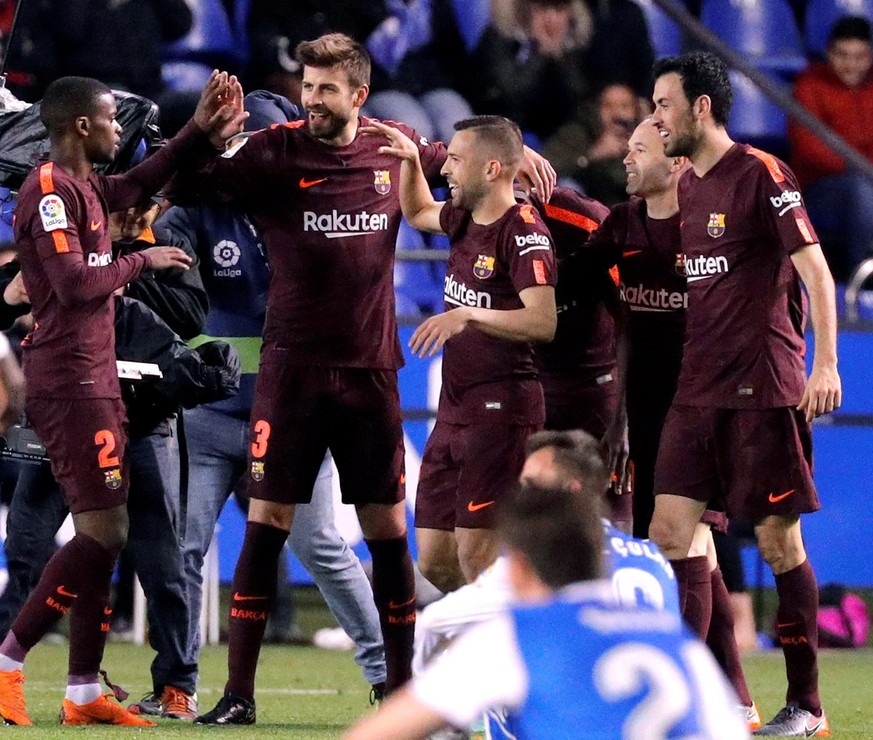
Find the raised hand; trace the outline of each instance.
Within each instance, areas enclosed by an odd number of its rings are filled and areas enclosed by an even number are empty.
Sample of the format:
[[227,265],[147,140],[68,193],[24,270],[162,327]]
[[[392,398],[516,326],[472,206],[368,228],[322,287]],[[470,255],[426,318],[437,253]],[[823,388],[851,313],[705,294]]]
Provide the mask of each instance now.
[[379,153],[386,154],[410,161],[415,160],[419,155],[419,150],[415,143],[400,130],[377,121],[371,121],[369,125],[360,128],[361,133],[368,135],[381,135],[388,139],[389,145],[379,147]]
[[243,124],[248,115],[243,106],[243,89],[237,77],[214,69],[208,81],[203,89],[193,119],[197,126],[208,135],[211,143],[218,149],[223,149],[226,141],[243,130]]

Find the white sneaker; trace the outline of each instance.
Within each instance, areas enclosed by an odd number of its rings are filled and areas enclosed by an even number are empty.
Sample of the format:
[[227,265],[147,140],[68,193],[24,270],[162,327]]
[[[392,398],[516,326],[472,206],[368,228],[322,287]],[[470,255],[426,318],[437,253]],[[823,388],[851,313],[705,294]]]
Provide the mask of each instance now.
[[317,630],[313,636],[312,641],[315,646],[322,649],[347,651],[352,650],[356,647],[355,643],[345,632],[341,627],[335,628],[325,628]]

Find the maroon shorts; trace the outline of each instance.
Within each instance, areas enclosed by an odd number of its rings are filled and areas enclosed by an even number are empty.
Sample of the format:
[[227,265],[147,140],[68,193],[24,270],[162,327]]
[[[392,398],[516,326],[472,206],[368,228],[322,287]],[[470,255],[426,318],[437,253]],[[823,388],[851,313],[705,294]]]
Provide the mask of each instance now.
[[801,412],[789,407],[759,410],[716,409],[674,405],[668,414],[661,439],[655,475],[655,492],[683,496],[707,503],[711,509],[724,511],[729,517],[756,522],[769,515],[792,516],[819,510],[820,505],[812,477],[812,440],[810,426]]
[[525,458],[525,441],[529,435],[541,429],[540,425],[525,426],[490,424],[456,425],[438,420],[426,444],[421,465],[416,499],[415,516],[415,527],[450,531],[459,528],[493,528],[495,520],[495,505],[518,481]]
[[129,480],[125,452],[127,443],[125,406],[120,399],[56,399],[28,398],[26,404],[27,417],[40,439],[46,447],[54,477],[61,486],[72,513],[109,509],[126,504]]
[[[576,429],[582,429],[597,439],[601,439],[614,415],[617,404],[617,396],[613,393],[606,393],[596,387],[582,390],[573,398],[566,395],[554,396],[546,395],[546,429],[560,431]],[[633,494],[630,488],[625,494],[618,495],[611,489],[606,495],[609,517],[612,522],[630,522],[633,515]]]
[[310,367],[291,364],[265,350],[257,379],[251,419],[248,492],[252,498],[287,504],[309,503],[313,487],[327,450],[331,450],[339,475],[343,502],[350,504],[395,504],[405,497],[404,443],[396,371],[353,368]]

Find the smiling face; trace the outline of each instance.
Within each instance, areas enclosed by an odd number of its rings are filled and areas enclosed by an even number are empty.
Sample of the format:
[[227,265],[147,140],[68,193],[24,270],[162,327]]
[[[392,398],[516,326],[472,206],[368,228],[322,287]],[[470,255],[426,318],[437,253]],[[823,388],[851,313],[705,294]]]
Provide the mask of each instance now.
[[357,119],[360,108],[366,98],[368,89],[366,85],[355,87],[351,85],[347,72],[340,67],[314,67],[306,66],[304,70],[301,97],[302,104],[307,113],[309,131],[314,137],[327,143],[334,143],[346,134]]
[[85,118],[87,122],[87,136],[85,140],[86,155],[92,163],[108,163],[114,160],[118,152],[122,128],[116,119],[117,109],[115,98],[111,93],[106,93],[99,96],[96,100],[93,113]]
[[463,130],[455,133],[448,147],[446,161],[441,171],[448,183],[453,205],[457,208],[471,211],[480,203],[486,192],[486,180],[485,173],[488,166],[488,162],[477,143],[476,133],[471,130]]
[[633,132],[628,143],[628,154],[624,160],[627,178],[626,190],[628,194],[645,198],[668,188],[670,183],[672,159],[666,155],[664,139],[650,119],[640,124]]
[[693,114],[692,102],[686,98],[680,76],[673,71],[656,78],[653,96],[655,107],[652,120],[662,137],[665,147],[665,153],[668,157],[681,156],[691,157],[698,149],[702,141],[702,134],[699,123]]

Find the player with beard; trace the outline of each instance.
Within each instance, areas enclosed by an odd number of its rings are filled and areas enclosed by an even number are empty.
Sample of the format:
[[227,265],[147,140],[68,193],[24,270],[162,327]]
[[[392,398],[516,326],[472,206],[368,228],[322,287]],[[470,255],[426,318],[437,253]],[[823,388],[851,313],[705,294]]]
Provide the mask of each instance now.
[[[397,381],[402,355],[397,334],[393,284],[394,249],[401,216],[397,185],[401,162],[379,151],[379,141],[360,134],[360,110],[369,92],[370,60],[364,47],[343,34],[331,34],[298,45],[295,56],[303,68],[302,101],[308,120],[276,126],[243,139],[197,173],[190,187],[234,203],[252,216],[264,240],[272,270],[260,366],[253,404],[248,488],[251,498],[246,532],[234,578],[229,622],[228,681],[217,707],[195,720],[201,724],[251,724],[255,722],[254,681],[266,620],[275,595],[277,563],[292,523],[295,505],[309,502],[318,471],[328,448],[334,455],[344,502],[354,504],[373,562],[373,592],[384,636],[389,693],[410,677],[416,603],[412,565],[407,540],[403,435]],[[427,173],[436,177],[446,156],[444,146],[424,140],[402,124],[394,124],[415,140]],[[548,190],[554,174],[541,158],[528,157],[528,169],[540,189]]]
[[224,142],[225,136],[240,131],[243,119],[241,90],[232,77],[214,72],[204,89],[192,121],[158,153],[125,174],[108,177],[95,174],[94,164],[111,162],[117,155],[121,132],[115,99],[109,87],[91,78],[63,77],[50,84],[42,101],[40,116],[50,138],[50,157],[30,173],[21,188],[16,209],[15,232],[24,284],[36,322],[24,343],[27,417],[47,449],[55,479],[62,485],[74,518],[75,536],[53,556],[0,646],[0,715],[7,724],[30,725],[23,693],[23,665],[26,654],[68,610],[71,617],[68,685],[61,712],[62,724],[113,724],[151,726],[152,722],[136,717],[104,696],[97,681],[108,629],[110,578],[128,529],[125,412],[115,365],[113,293],[147,269],[187,269],[192,260],[180,248],[156,246],[113,261],[108,224],[109,213],[139,204],[168,180],[178,163]]
[[[656,503],[650,534],[687,580],[680,578],[680,591],[690,608],[704,612],[712,594],[709,578],[697,573],[706,563],[691,565],[687,557],[697,523],[708,502],[723,505],[728,515],[754,522],[759,549],[774,573],[778,593],[777,634],[784,653],[788,682],[786,705],[756,735],[827,736],[830,729],[819,698],[817,656],[817,584],[801,538],[800,515],[821,508],[811,474],[811,420],[836,409],[841,403],[841,383],[837,372],[835,288],[791,170],[772,155],[732,141],[725,129],[733,97],[725,64],[712,54],[699,52],[660,60],[655,66],[654,121],[665,140],[667,156],[688,156],[692,165],[679,182],[682,245],[689,284],[686,339],[677,389],[661,438],[655,476]],[[805,378],[802,281],[806,285],[815,339],[815,351],[810,378]]]
[[[647,539],[654,503],[654,472],[661,431],[676,389],[682,356],[687,298],[687,285],[683,266],[677,186],[681,175],[689,165],[684,157],[667,157],[664,152],[664,142],[650,118],[645,120],[632,132],[624,162],[627,173],[627,190],[631,200],[615,206],[585,247],[609,264],[619,265],[622,299],[627,307],[630,344],[627,385],[628,434],[633,480],[634,536]],[[705,639],[738,695],[742,712],[751,730],[761,725],[760,716],[748,690],[737,647],[730,599],[716,556],[709,527],[726,525],[724,514],[706,510],[697,529],[687,560],[709,563],[701,577],[710,579],[712,590],[712,617],[705,623],[692,619],[700,638]]]
[[542,427],[545,415],[542,387],[537,379],[531,343],[551,341],[557,323],[554,288],[556,272],[551,236],[534,207],[516,203],[512,184],[522,155],[521,133],[515,123],[498,116],[480,116],[458,122],[442,171],[449,184],[450,202],[436,202],[428,189],[418,147],[399,130],[375,122],[366,130],[384,135],[390,143],[379,150],[401,160],[400,195],[404,216],[417,229],[449,235],[451,245],[444,295],[447,310],[422,322],[409,341],[413,353],[426,358],[443,349],[441,392],[436,423],[424,451],[416,500],[416,532],[422,573],[441,590],[450,591],[472,581],[497,558],[497,540],[493,529],[495,504],[511,487],[523,464],[525,438]]

